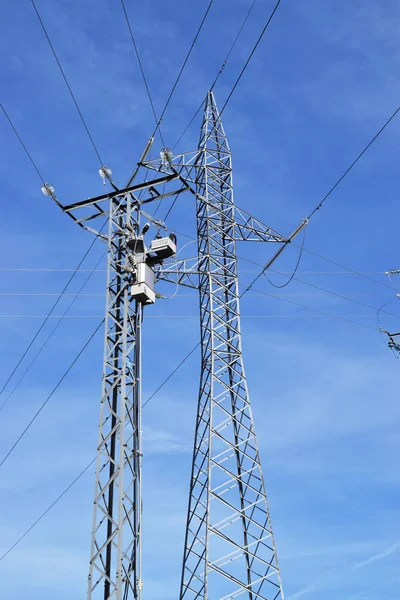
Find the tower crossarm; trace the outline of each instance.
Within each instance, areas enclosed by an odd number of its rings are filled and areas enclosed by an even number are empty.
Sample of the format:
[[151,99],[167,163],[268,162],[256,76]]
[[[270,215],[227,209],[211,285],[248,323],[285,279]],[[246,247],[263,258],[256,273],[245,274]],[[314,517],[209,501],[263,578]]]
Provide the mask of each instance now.
[[198,289],[199,285],[198,281],[198,277],[201,273],[199,267],[200,261],[198,257],[184,259],[171,263],[162,265],[159,269],[156,269],[155,273],[157,280],[160,280],[191,288]]
[[[178,173],[168,173],[150,181],[146,181],[121,189],[117,189],[95,197],[69,204],[63,205],[56,197],[54,191],[47,183],[46,192],[61,209],[66,214],[79,226],[107,240],[107,238],[101,235],[100,231],[89,226],[88,223],[102,217],[109,218],[109,208],[110,202],[118,202],[118,198],[122,203],[129,195],[131,204],[139,208],[146,204],[179,194],[188,190],[189,186],[181,181]],[[141,209],[141,213],[154,224],[162,227],[163,223],[153,218]]]
[[234,215],[235,221],[235,241],[252,241],[273,242],[284,243],[288,242],[288,239],[282,236],[258,219],[236,206]]

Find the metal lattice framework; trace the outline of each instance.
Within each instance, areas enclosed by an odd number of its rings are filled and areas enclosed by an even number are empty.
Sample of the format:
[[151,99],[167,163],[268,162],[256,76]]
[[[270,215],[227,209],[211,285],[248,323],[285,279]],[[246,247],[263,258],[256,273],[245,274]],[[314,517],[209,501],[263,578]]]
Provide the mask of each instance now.
[[200,281],[201,359],[201,378],[195,436],[180,597],[194,600],[216,598],[223,600],[245,595],[250,599],[276,600],[283,597],[279,570],[242,358],[236,250],[235,244],[236,232],[232,180],[231,155],[212,92],[208,96],[202,128],[196,170],[198,242]]
[[100,596],[111,598],[132,597],[137,588],[141,586],[140,535],[141,475],[140,418],[140,340],[142,309],[140,302],[131,302],[128,276],[121,269],[127,261],[126,252],[126,241],[127,227],[138,230],[138,210],[132,211],[130,195],[111,198],[109,216],[107,289],[102,393],[98,445],[90,566],[88,582],[88,598]]
[[[108,245],[108,263],[103,378],[88,593],[87,600],[142,600],[141,529],[142,496],[141,491],[141,328],[144,303],[155,302],[154,289],[150,301],[146,285],[153,287],[152,274],[157,279],[199,289],[201,334],[201,372],[180,593],[180,600],[226,600],[246,596],[251,600],[283,600],[283,592],[242,357],[236,247],[236,241],[276,242],[280,248],[267,264],[267,269],[307,222],[302,223],[288,239],[234,205],[231,155],[212,92],[208,92],[198,150],[173,157],[166,147],[158,160],[146,161],[153,139],[148,142],[137,168],[123,190],[118,189],[111,178],[111,171],[104,165],[99,173],[114,189],[100,196],[65,206],[58,201],[50,184],[42,188],[74,222],[105,240]],[[166,261],[152,249],[165,225],[143,210],[144,205],[188,191],[196,198],[198,255],[193,258]],[[144,235],[152,225],[158,233],[148,249],[145,244]],[[139,292],[133,291],[140,286],[139,264],[151,275]],[[92,227],[99,219],[108,219],[108,234]],[[148,221],[140,231],[141,216]],[[151,170],[156,172],[154,179],[148,176]]]

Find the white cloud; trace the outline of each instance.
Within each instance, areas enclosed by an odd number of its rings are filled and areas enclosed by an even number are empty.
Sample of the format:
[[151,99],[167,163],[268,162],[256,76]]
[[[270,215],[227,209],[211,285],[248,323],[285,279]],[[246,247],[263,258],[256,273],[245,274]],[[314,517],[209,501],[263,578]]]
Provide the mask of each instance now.
[[379,553],[372,556],[366,560],[358,563],[352,568],[358,569],[366,566],[370,564],[384,559],[400,550],[400,541],[388,547],[385,551]]

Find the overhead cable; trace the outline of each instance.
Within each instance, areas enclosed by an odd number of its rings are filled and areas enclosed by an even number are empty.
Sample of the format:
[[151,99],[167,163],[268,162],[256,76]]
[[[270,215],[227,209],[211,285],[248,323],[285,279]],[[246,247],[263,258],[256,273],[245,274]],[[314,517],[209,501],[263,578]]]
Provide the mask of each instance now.
[[369,142],[358,155],[355,159],[342,175],[330,189],[319,203],[308,216],[308,220],[321,208],[323,204],[342,181],[358,162],[366,152],[378,138],[381,134],[400,111],[400,105],[386,121],[384,124]]
[[[58,328],[64,319],[68,317],[71,318],[71,316],[67,314],[79,296],[83,295],[81,293],[84,288],[87,284],[95,270],[98,265],[104,259],[104,254],[103,254],[94,268],[89,274],[82,285],[69,304],[64,312],[61,316],[57,317],[59,319],[57,323],[45,340],[17,382],[0,407],[0,412],[1,412],[10,399],[24,379],[37,359],[40,355]],[[54,315],[51,316],[54,318]]]
[[37,7],[34,0],[31,0],[31,2],[44,33],[62,76],[77,110],[80,117],[82,123],[85,129],[92,146],[102,166],[103,162],[97,147],[87,125],[77,101],[70,85],[55,50]]
[[154,103],[152,98],[147,80],[134,37],[132,29],[128,15],[125,5],[124,0],[121,0],[121,3],[125,18],[129,31],[134,50],[139,66],[148,97],[156,125],[156,130],[158,129],[163,146],[165,146],[165,143],[162,134],[160,125],[155,109]]
[[190,47],[187,53],[180,70],[174,83],[160,116],[153,135],[154,136],[158,126],[160,126],[166,111],[181,77],[200,33],[203,27],[214,0],[210,0],[207,8],[200,24]]
[[306,237],[307,225],[304,228],[303,238],[302,243],[300,248],[300,252],[294,269],[292,273],[288,279],[285,283],[281,285],[275,284],[267,277],[267,278],[269,282],[273,287],[278,288],[280,289],[285,287],[294,279],[300,265],[300,264],[304,249],[304,245]]
[[1,562],[30,532],[50,511],[62,498],[78,481],[89,469],[95,462],[97,458],[94,458],[79,474],[47,508],[32,524],[8,549],[0,558]]
[[37,173],[43,184],[45,184],[45,181],[38,167],[24,143],[11,119],[4,106],[0,102],[0,106],[3,112],[15,134],[27,156]]
[[8,451],[3,458],[0,463],[0,467],[4,466],[3,465],[15,449],[37,418],[63,381],[71,370],[97,333],[104,322],[104,318],[103,318],[90,336],[74,359],[58,381],[50,393],[42,403],[39,408],[21,433]]
[[[80,267],[81,266],[96,242],[98,236],[95,236],[88,248],[62,290],[58,296],[55,302],[51,308],[49,312],[45,317],[43,321],[19,359],[5,382],[2,387],[0,391],[0,395],[2,394],[15,373],[36,340],[62,298],[64,293],[76,275]],[[104,227],[104,223],[101,229],[100,228],[99,235]]]
[[234,92],[249,64],[256,50],[267,30],[282,0],[278,0],[275,5],[261,33],[251,51],[243,67],[232,88],[219,114],[219,118],[220,118],[231,98]]
[[[258,0],[253,0],[253,1],[244,18],[238,31],[218,72],[210,88],[209,88],[211,92],[217,83],[219,78],[222,74],[233,50],[246,24],[255,5]],[[195,119],[205,103],[205,100],[203,100],[197,109],[186,127],[175,143],[172,149],[175,149],[178,144],[184,136],[186,132],[189,128]]]
[[[50,505],[14,543],[8,549],[0,558],[0,562],[23,540],[26,536],[48,513],[89,469],[93,465],[97,458],[96,456],[75,478],[63,491]],[[200,344],[198,343],[184,358],[179,364],[163,381],[142,406],[145,407],[164,386],[176,372],[189,358]]]

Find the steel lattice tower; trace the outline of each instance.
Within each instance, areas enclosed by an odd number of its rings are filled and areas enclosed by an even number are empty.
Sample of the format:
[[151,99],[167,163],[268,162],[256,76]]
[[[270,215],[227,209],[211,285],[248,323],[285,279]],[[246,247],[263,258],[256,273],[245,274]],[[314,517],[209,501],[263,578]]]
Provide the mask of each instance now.
[[[281,246],[263,269],[268,268],[305,225],[305,220],[287,239],[234,204],[231,155],[213,94],[208,92],[199,145],[196,151],[175,156],[165,147],[159,160],[146,160],[154,139],[149,140],[137,168],[124,189],[119,189],[113,181],[108,167],[102,166],[100,173],[113,189],[100,196],[64,206],[58,201],[50,183],[42,188],[75,223],[106,241],[108,246],[108,261],[103,374],[88,593],[87,600],[142,600],[141,515],[142,511],[141,471],[142,467],[141,428],[141,336],[143,307],[156,300],[155,281],[162,280],[198,289],[200,298],[201,372],[180,593],[180,600],[226,600],[244,596],[251,600],[283,600],[283,593],[242,357],[236,246],[237,241],[275,242]],[[189,191],[196,199],[198,254],[192,259],[175,260],[176,240],[163,223],[144,210],[144,205]],[[108,221],[108,234],[88,226],[102,219]],[[153,228],[156,233],[150,245],[146,245],[145,236]],[[141,227],[142,216],[148,221]]]
[[121,269],[127,263],[127,251],[126,238],[127,230],[136,232],[138,228],[138,210],[133,210],[129,195],[111,199],[109,217],[107,287],[101,409],[99,430],[90,567],[88,583],[88,599],[97,587],[104,588],[104,598],[111,598],[132,597],[132,593],[141,587],[140,534],[141,478],[141,450],[140,433],[141,427],[140,406],[140,350],[142,307],[140,302],[131,300],[128,274]]
[[242,357],[235,227],[235,211],[233,195],[231,154],[213,95],[209,91],[201,132],[198,161],[196,166],[197,220],[200,284],[201,358],[201,376],[196,425],[180,597],[193,600],[217,598],[221,599],[234,598],[245,595],[251,600],[258,598],[269,600],[283,599],[281,583],[275,547]]

